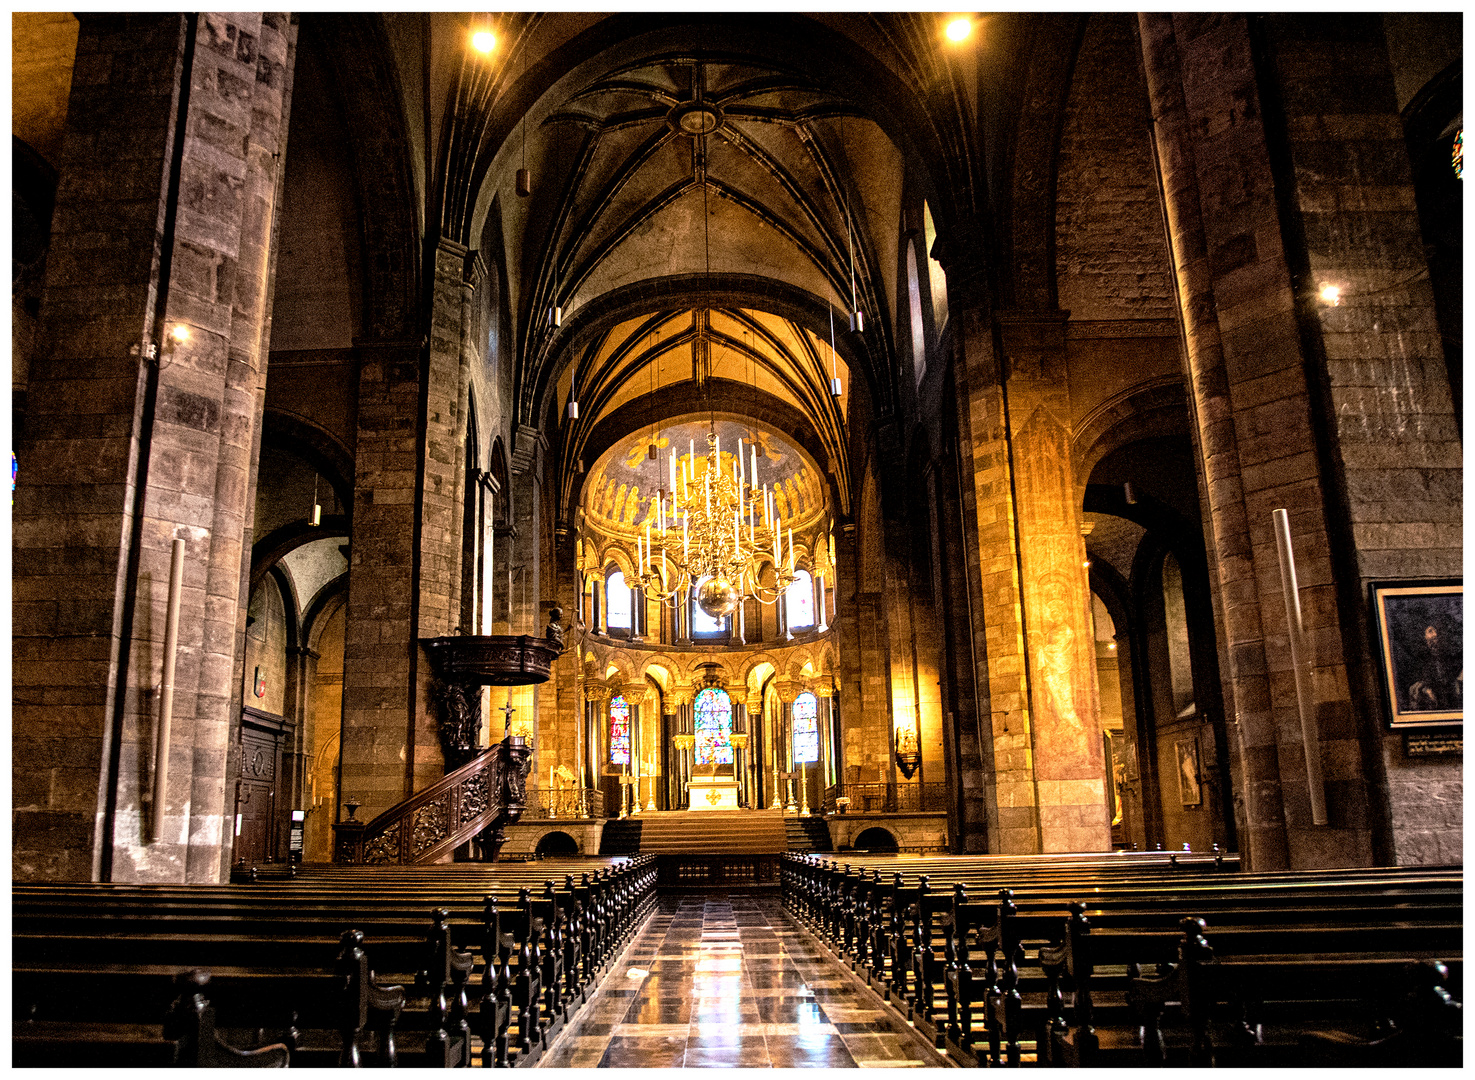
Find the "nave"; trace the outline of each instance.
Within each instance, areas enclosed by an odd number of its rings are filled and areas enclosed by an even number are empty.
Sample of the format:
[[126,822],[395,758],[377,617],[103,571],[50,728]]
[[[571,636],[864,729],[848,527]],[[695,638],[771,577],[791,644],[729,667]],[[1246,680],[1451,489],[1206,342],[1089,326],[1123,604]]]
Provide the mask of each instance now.
[[904,1024],[892,1018],[810,935],[795,926],[773,893],[708,893],[665,896],[601,994],[544,1057],[540,1067],[711,1067],[774,1068],[925,1067],[945,1062]]

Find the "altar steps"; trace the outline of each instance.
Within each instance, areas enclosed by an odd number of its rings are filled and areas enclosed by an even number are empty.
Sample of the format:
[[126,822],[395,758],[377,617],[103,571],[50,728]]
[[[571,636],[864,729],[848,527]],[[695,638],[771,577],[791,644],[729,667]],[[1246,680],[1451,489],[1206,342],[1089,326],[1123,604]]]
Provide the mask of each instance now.
[[616,819],[607,822],[602,830],[599,855],[632,855],[640,852],[642,832],[642,822],[637,819]]
[[790,852],[831,852],[833,848],[827,823],[822,817],[793,817],[785,819],[788,847]]
[[638,815],[640,824],[639,853],[682,855],[747,855],[780,854],[790,849],[783,814],[777,810],[736,810],[732,811],[683,811],[643,813]]

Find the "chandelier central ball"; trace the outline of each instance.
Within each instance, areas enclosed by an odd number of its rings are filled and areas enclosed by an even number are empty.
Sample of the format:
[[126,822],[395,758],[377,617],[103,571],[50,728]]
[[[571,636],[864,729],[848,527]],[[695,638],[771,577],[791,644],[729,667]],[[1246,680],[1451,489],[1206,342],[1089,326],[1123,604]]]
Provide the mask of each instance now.
[[697,603],[701,610],[713,619],[722,619],[731,614],[736,607],[738,600],[736,589],[726,578],[720,576],[707,579],[699,588],[697,596]]

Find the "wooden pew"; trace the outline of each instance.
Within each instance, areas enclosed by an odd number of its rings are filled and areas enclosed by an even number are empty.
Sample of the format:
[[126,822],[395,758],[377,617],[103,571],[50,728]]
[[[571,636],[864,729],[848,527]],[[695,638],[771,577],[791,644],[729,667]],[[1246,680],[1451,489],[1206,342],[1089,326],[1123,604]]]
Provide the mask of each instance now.
[[[1141,964],[1171,961],[1178,935],[1174,923],[1195,910],[1209,912],[1243,941],[1275,920],[1341,921],[1345,939],[1408,915],[1433,932],[1460,922],[1462,880],[1458,870],[1382,869],[1253,875],[1223,872],[1236,861],[1218,856],[1211,862],[1168,855],[1148,860],[1072,860],[1064,868],[1020,861],[881,857],[842,866],[816,857],[791,857],[785,864],[786,903],[838,951],[844,951],[880,991],[939,1045],[951,1045],[965,1062],[973,1056],[975,1038],[988,1036],[987,1059],[1018,1062],[1023,1047],[1039,1042],[1041,1059],[1050,1060],[1053,1042],[1061,1042],[1061,1061],[1071,1053],[1073,1025],[1065,1024],[1060,1004],[1062,981],[1050,960],[1067,936],[1068,900],[1090,891],[1093,917],[1111,927],[1110,933],[1133,933]],[[1020,887],[1005,907],[996,899],[947,904],[932,877],[938,873],[996,885],[1010,876]],[[949,993],[949,1020],[942,1022],[935,996],[939,984]],[[1112,993],[1123,998],[1124,964],[1113,974]],[[888,955],[878,979],[878,941],[883,938]],[[888,882],[879,881],[879,866],[895,868]],[[928,869],[909,882],[900,870]],[[1076,991],[1074,1009],[1092,1000]],[[903,969],[909,956],[911,985]]]
[[[367,926],[375,956],[387,955],[412,978],[419,973],[426,1003],[427,1052],[434,1058],[464,1059],[472,1025],[483,1042],[484,1064],[509,1064],[509,1048],[522,1063],[540,1054],[551,1027],[567,1018],[569,1000],[580,999],[613,948],[633,931],[654,897],[654,860],[647,857],[574,880],[570,873],[560,887],[540,876],[549,866],[532,866],[542,890],[536,898],[525,884],[511,901],[485,894],[487,874],[387,875],[388,886],[377,876],[335,875],[336,882],[308,884],[304,877],[244,886],[214,887],[85,886],[17,888],[17,956],[67,948],[69,922],[108,921],[115,939],[108,946],[136,960],[153,954],[165,936],[173,948],[196,956],[213,951],[220,960],[234,948],[224,928],[238,938],[247,918],[256,933],[251,947],[265,959],[280,961],[299,952],[349,916]],[[405,920],[422,917],[427,902],[440,902],[459,889],[458,900],[428,941],[406,936]],[[470,991],[470,959],[457,959],[459,950],[477,951],[484,968],[478,993]],[[548,925],[558,928],[554,952],[542,948]],[[515,1042],[507,1046],[511,1015],[518,1005]],[[421,960],[406,962],[406,953],[419,945]],[[169,923],[166,934],[150,933],[162,918]],[[375,897],[362,895],[371,883]]]
[[221,1040],[216,1029],[216,1009],[204,995],[212,980],[209,972],[193,970],[178,974],[171,982],[177,996],[160,1023],[85,1023],[27,1018],[14,1025],[12,1039],[12,1065],[16,1067],[181,1067],[204,1068],[241,1067],[286,1068],[289,1057],[288,1047],[280,1043],[241,1050]]

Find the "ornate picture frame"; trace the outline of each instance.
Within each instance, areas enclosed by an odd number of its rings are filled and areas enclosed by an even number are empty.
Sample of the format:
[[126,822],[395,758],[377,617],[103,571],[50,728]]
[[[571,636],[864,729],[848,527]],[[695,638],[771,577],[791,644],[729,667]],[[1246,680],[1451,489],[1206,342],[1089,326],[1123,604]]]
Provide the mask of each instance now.
[[1181,804],[1186,808],[1198,807],[1202,805],[1203,799],[1199,756],[1198,737],[1176,741],[1176,757]]
[[1463,719],[1463,579],[1434,580],[1373,582],[1369,587],[1386,722],[1390,728],[1461,726]]

